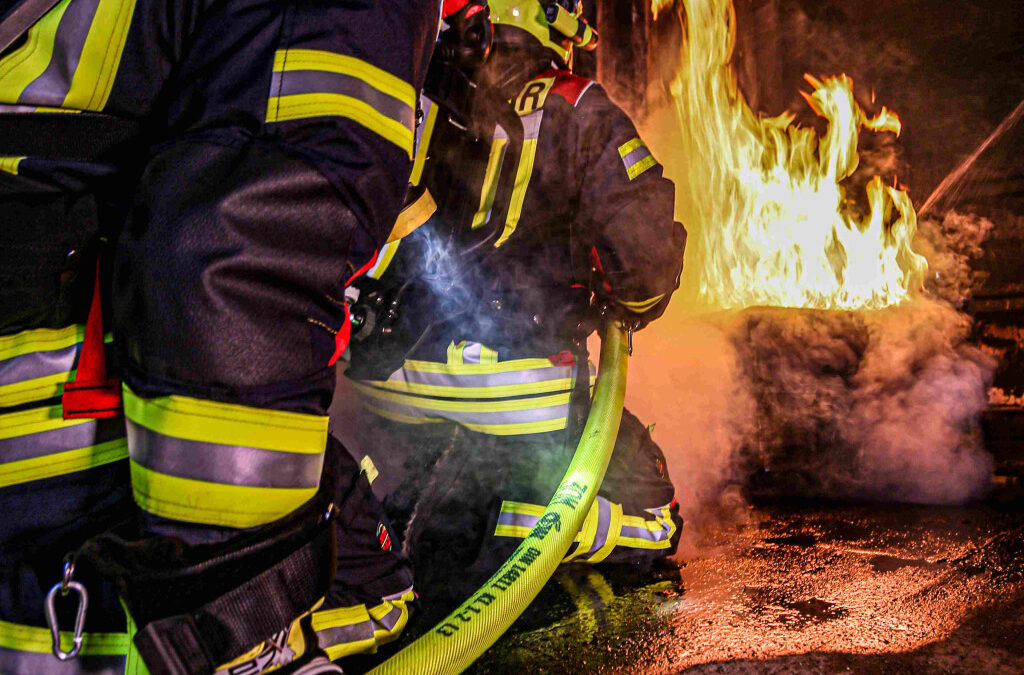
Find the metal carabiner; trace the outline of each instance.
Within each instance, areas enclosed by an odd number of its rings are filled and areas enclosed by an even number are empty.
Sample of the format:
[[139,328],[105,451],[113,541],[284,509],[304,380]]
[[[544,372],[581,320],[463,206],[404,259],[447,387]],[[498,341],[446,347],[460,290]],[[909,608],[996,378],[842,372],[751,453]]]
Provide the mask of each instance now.
[[[72,561],[66,561],[64,565],[62,581],[54,585],[47,594],[45,608],[46,619],[50,629],[52,638],[52,651],[58,660],[65,661],[71,660],[77,657],[81,650],[83,642],[84,623],[88,604],[88,597],[86,589],[81,583],[73,581],[74,565]],[[63,651],[60,642],[60,633],[56,609],[56,596],[59,591],[62,597],[67,595],[71,590],[79,594],[79,600],[74,627],[73,640],[73,646],[70,652]]]
[[632,356],[633,352],[633,339],[634,327],[630,325],[627,329],[627,344],[628,356]]

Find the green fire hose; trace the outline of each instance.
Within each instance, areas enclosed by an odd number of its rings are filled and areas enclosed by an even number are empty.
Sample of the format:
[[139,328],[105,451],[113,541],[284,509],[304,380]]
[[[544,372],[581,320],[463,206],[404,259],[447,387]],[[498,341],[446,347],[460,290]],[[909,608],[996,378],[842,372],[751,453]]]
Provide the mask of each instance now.
[[602,342],[599,372],[591,408],[579,445],[557,490],[538,522],[512,555],[486,583],[434,628],[372,671],[371,675],[426,673],[437,674],[460,673],[496,641],[528,606],[558,567],[585,521],[605,474],[615,443],[623,409],[628,361],[626,332],[616,324],[608,324]]

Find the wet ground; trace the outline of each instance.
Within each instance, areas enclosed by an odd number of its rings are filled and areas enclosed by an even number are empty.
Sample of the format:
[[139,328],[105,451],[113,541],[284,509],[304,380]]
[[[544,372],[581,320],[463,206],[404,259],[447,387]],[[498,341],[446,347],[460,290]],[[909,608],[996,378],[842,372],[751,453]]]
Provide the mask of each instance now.
[[751,506],[739,523],[713,525],[691,534],[677,565],[641,573],[632,570],[579,567],[557,575],[519,623],[470,669],[475,673],[1024,673],[1024,500],[1019,489],[1004,488],[987,501],[962,507],[940,507],[772,501]]

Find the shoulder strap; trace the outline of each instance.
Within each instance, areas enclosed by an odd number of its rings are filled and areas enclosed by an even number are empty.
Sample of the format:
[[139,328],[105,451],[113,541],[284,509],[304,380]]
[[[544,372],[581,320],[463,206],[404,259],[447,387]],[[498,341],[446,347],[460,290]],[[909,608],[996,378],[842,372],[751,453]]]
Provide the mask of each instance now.
[[58,0],[24,0],[0,22],[0,54],[4,53],[11,45],[57,4]]

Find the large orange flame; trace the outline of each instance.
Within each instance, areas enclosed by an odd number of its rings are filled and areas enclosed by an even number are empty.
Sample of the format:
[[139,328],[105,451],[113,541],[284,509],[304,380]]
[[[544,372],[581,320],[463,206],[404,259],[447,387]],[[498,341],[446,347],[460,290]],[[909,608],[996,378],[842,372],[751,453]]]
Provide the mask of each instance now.
[[[883,308],[900,302],[919,285],[928,262],[911,248],[916,229],[916,213],[906,192],[874,178],[867,186],[868,213],[861,216],[847,199],[842,183],[858,166],[858,136],[861,129],[900,133],[898,116],[883,108],[878,116],[868,117],[854,98],[851,81],[844,76],[820,79],[806,77],[814,92],[804,96],[815,112],[828,120],[827,132],[821,137],[812,129],[796,126],[790,113],[767,119],[754,114],[739,91],[730,61],[734,42],[734,10],[731,0],[682,0],[685,11],[685,31],[680,66],[669,89],[678,130],[665,167],[679,190],[679,216],[690,234],[683,291],[690,301],[706,308],[739,308],[759,305],[829,309]],[[655,14],[666,3],[654,0]]]

